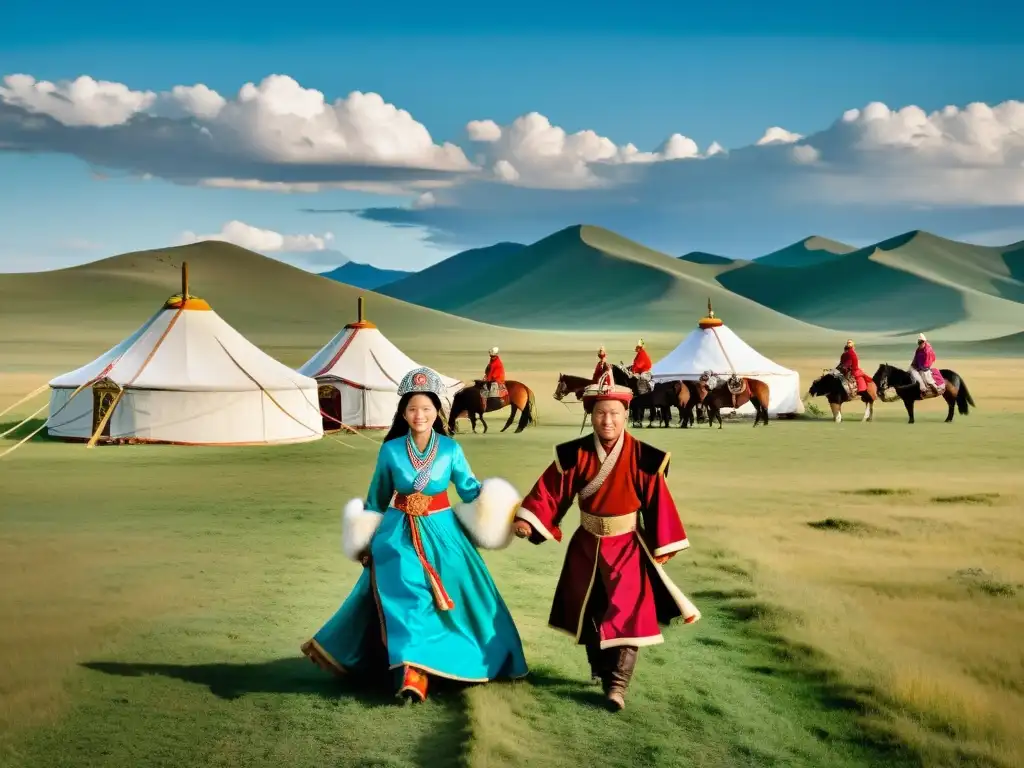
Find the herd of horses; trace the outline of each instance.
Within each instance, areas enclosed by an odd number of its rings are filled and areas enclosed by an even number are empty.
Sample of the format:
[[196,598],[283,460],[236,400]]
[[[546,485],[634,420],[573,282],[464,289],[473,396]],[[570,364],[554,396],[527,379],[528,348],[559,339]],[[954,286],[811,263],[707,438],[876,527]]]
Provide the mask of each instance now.
[[[769,385],[755,378],[706,374],[696,381],[686,380],[659,382],[643,388],[639,378],[623,366],[612,364],[610,368],[615,384],[629,387],[634,394],[630,407],[631,426],[640,427],[647,415],[647,427],[652,427],[656,420],[663,428],[671,425],[673,407],[679,411],[678,427],[689,428],[699,421],[722,428],[721,409],[727,408],[737,409],[749,402],[755,409],[754,427],[768,424]],[[873,421],[875,402],[903,401],[911,424],[915,423],[914,402],[942,396],[948,407],[946,422],[953,421],[955,411],[966,416],[975,404],[962,377],[953,370],[940,369],[944,382],[943,390],[924,393],[909,372],[883,362],[862,392],[853,392],[839,372],[832,368],[813,381],[807,393],[807,397],[824,397],[830,406],[834,422],[842,422],[842,405],[857,399],[866,405],[862,421]],[[534,392],[522,382],[507,380],[505,394],[499,398],[489,398],[484,393],[487,385],[480,379],[454,395],[448,423],[450,431],[455,432],[458,418],[469,418],[475,433],[478,418],[486,434],[487,425],[483,414],[509,407],[511,412],[501,432],[507,430],[521,413],[516,433],[537,422]],[[591,378],[560,373],[553,397],[561,403],[570,395],[582,401],[583,390],[592,384]]]

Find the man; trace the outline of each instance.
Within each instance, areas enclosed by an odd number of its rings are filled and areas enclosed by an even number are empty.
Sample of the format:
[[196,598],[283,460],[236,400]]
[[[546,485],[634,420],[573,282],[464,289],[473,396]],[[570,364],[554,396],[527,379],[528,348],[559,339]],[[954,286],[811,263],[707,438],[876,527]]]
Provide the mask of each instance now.
[[859,358],[855,350],[854,340],[847,340],[837,368],[847,379],[851,379],[855,382],[857,394],[864,392],[867,388],[867,377],[859,365]]
[[581,523],[570,539],[549,618],[549,625],[570,634],[586,649],[592,677],[600,680],[610,709],[621,710],[640,646],[664,642],[660,627],[681,615],[687,624],[697,621],[701,614],[668,577],[661,565],[690,544],[666,481],[670,455],[625,433],[625,423],[632,392],[606,378],[584,390],[584,408],[590,415],[594,433],[555,447],[555,457],[518,508],[513,525],[517,536],[538,544],[551,540],[561,541],[560,523],[578,494]]
[[928,386],[933,386],[936,395],[944,391],[945,383],[940,372],[935,368],[936,356],[933,349],[922,332],[918,337],[918,342],[916,351],[910,367],[910,374],[921,389],[922,397],[928,396]]
[[496,346],[489,349],[489,361],[485,369],[484,376],[485,388],[483,393],[485,398],[497,398],[502,396],[502,392],[505,387],[505,372],[503,363],[498,355],[499,350]]
[[645,342],[641,337],[635,347],[635,358],[629,370],[638,376],[649,371],[653,368],[652,362],[645,348]]
[[601,346],[598,351],[598,363],[596,364],[591,383],[598,383],[607,372],[610,376],[610,370],[606,358],[606,351],[604,346]]

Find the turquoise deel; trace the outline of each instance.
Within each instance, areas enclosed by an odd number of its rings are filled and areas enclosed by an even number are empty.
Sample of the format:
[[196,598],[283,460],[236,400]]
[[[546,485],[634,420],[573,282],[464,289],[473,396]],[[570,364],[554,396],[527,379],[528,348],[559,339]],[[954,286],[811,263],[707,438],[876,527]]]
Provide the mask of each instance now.
[[[423,549],[455,606],[446,612],[438,609],[425,571],[413,546],[408,516],[389,505],[393,492],[411,494],[416,474],[408,455],[405,437],[383,443],[365,503],[366,507],[384,515],[371,543],[372,568],[365,568],[348,598],[313,638],[337,663],[349,670],[366,669],[374,657],[369,644],[380,638],[378,599],[386,631],[389,666],[408,664],[447,678],[479,682],[493,679],[523,677],[528,671],[518,630],[484,562],[451,509],[417,518]],[[423,494],[432,495],[446,491],[451,482],[462,502],[472,502],[479,496],[481,484],[475,477],[460,445],[450,438],[433,433],[439,447]]]

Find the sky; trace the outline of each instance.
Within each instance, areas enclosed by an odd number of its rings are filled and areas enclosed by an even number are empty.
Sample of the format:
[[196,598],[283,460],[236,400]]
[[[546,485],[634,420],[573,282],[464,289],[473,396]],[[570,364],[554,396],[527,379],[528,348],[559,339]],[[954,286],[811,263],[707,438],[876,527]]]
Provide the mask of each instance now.
[[502,241],[532,242],[571,224],[596,224],[673,255],[699,250],[750,258],[817,234],[860,246],[917,228],[986,245],[1024,240],[1024,44],[1019,37],[1024,11],[1004,2],[863,2],[843,8],[797,0],[786,3],[722,2],[691,9],[680,3],[520,3],[509,5],[389,3],[385,11],[308,2],[296,7],[185,0],[171,5],[48,3],[44,14],[23,3],[0,13],[0,272],[50,270],[129,251],[221,238],[314,271],[325,271],[347,259],[415,271],[461,250]]

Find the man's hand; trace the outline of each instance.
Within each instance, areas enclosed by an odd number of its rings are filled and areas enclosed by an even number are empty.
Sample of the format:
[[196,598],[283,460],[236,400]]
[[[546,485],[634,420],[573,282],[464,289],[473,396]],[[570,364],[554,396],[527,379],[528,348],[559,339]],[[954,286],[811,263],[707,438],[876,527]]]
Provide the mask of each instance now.
[[359,561],[363,567],[368,567],[371,561],[371,557],[369,552],[365,552],[359,556]]
[[658,556],[655,557],[655,562],[660,565],[664,564],[673,557],[675,553],[671,553]]
[[533,533],[533,529],[530,523],[520,519],[514,522],[514,533],[519,538],[527,538],[531,537]]

